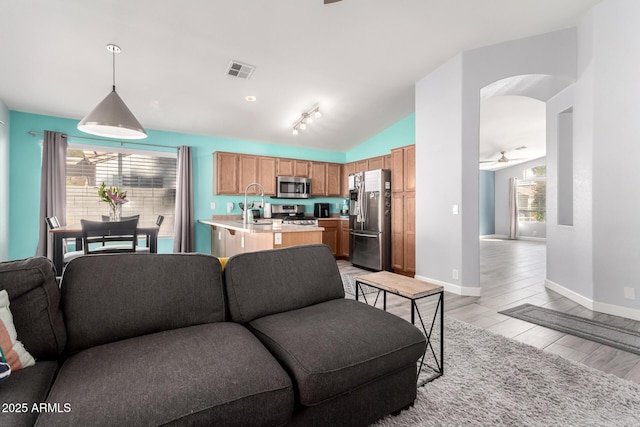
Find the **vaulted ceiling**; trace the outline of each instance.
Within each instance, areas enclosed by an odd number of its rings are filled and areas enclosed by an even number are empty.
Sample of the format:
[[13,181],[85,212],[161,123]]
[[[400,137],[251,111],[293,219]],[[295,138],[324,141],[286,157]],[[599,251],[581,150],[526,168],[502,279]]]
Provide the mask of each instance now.
[[[105,45],[115,43],[123,49],[116,59],[117,91],[145,128],[342,151],[356,146],[414,111],[414,83],[460,51],[574,26],[581,15],[599,0],[345,0],[324,6],[323,0],[192,0],[184,2],[149,0],[27,0],[4,2],[0,10],[0,98],[13,110],[80,119],[109,93],[112,82],[112,58]],[[301,113],[319,104],[323,116],[294,137],[291,127]],[[227,75],[227,69],[233,59],[256,67],[249,80]],[[257,97],[251,104],[244,99],[249,95]]]

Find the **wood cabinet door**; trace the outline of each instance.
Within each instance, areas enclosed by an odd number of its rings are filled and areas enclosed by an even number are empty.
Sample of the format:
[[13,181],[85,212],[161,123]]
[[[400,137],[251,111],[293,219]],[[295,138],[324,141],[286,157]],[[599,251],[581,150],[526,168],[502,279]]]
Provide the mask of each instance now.
[[384,156],[384,169],[392,169],[392,157],[390,154]]
[[340,219],[340,223],[339,234],[340,232],[339,241],[339,245],[340,249],[339,254],[343,259],[349,259],[350,242],[349,225],[349,221]]
[[239,193],[238,174],[238,154],[222,152],[215,152],[213,161],[215,169],[214,177],[215,181],[213,188],[215,188],[215,194],[230,194],[234,195]]
[[[244,194],[246,186],[252,183],[258,182],[258,178],[257,174],[258,170],[258,157],[253,155],[245,155],[241,154],[239,158],[238,174],[239,178],[239,193]],[[250,189],[250,194],[259,194],[258,187]]]
[[358,161],[355,162],[355,172],[360,172],[369,170],[368,167],[368,160],[366,159]]
[[403,244],[404,248],[404,252],[403,256],[404,260],[404,271],[411,274],[415,274],[416,266],[415,252],[416,240],[415,222],[416,210],[415,211],[416,203],[415,192],[404,192],[404,203],[403,207],[404,213],[403,223],[404,233],[404,240]]
[[294,160],[285,158],[278,158],[276,164],[277,167],[276,172],[276,176],[294,176]]
[[311,171],[310,175],[311,181],[311,196],[326,196],[326,189],[327,167],[327,163],[313,162],[311,164]]
[[404,246],[404,208],[403,210],[404,200],[403,193],[392,193],[392,215],[391,219],[392,223],[392,268],[396,271],[403,271],[405,267],[404,260],[404,255],[405,251]]
[[334,163],[327,163],[326,168],[326,195],[330,197],[341,197],[341,165]]
[[402,192],[404,188],[404,157],[402,148],[392,149],[391,156],[391,164],[392,178],[391,180],[392,192]]
[[292,176],[299,177],[310,177],[310,163],[312,162],[299,160],[294,160],[294,175]]
[[349,185],[348,181],[349,175],[355,172],[355,163],[347,163],[342,165],[342,197],[349,197],[349,189],[348,185]]
[[404,191],[416,191],[415,158],[415,144],[404,148],[403,157],[404,155],[403,163],[403,167]]
[[322,233],[322,243],[327,245],[331,248],[334,258],[338,252],[338,222],[335,220],[318,220],[318,227],[324,227],[324,231]]
[[367,170],[371,170],[382,169],[384,168],[384,156],[378,156],[380,157],[369,158],[368,161],[368,166]]
[[258,182],[264,187],[265,195],[276,195],[276,158],[272,157],[258,157]]

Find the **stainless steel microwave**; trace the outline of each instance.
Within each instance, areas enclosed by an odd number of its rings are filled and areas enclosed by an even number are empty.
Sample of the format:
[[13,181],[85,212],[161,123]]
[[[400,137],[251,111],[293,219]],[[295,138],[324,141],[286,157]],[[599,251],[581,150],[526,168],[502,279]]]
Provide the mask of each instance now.
[[310,197],[311,187],[311,178],[296,177],[276,176],[276,196],[280,198],[287,198],[306,199]]

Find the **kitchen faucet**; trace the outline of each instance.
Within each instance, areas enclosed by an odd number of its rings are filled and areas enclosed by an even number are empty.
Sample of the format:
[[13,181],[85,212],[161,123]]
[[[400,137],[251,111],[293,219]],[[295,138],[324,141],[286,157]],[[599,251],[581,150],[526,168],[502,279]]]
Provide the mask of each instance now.
[[246,186],[244,194],[244,212],[243,223],[244,225],[248,224],[248,216],[249,218],[248,212],[249,208],[247,202],[247,196],[248,192],[251,187],[256,186],[260,189],[261,193],[261,203],[258,208],[263,208],[264,206],[264,189],[262,185],[258,183],[251,183]]

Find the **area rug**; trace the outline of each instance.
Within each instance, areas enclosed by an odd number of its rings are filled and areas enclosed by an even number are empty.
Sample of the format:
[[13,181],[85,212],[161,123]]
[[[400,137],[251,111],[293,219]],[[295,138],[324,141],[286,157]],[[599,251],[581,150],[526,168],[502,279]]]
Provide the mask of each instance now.
[[560,331],[623,350],[631,353],[640,354],[640,332],[610,325],[594,320],[528,304],[524,304],[519,306],[506,310],[500,312],[500,313],[532,323]]
[[[364,273],[341,273],[342,280],[345,292],[351,295],[355,295],[355,277]],[[368,294],[372,293],[377,292],[377,289],[366,285],[361,285],[361,289],[359,293],[360,295],[364,294]],[[371,272],[366,271],[365,274],[369,273]]]
[[562,426],[640,426],[640,385],[616,377],[538,349],[445,316],[445,352],[444,375],[418,389],[418,396],[413,407],[395,416],[389,416],[378,422],[376,426]]

